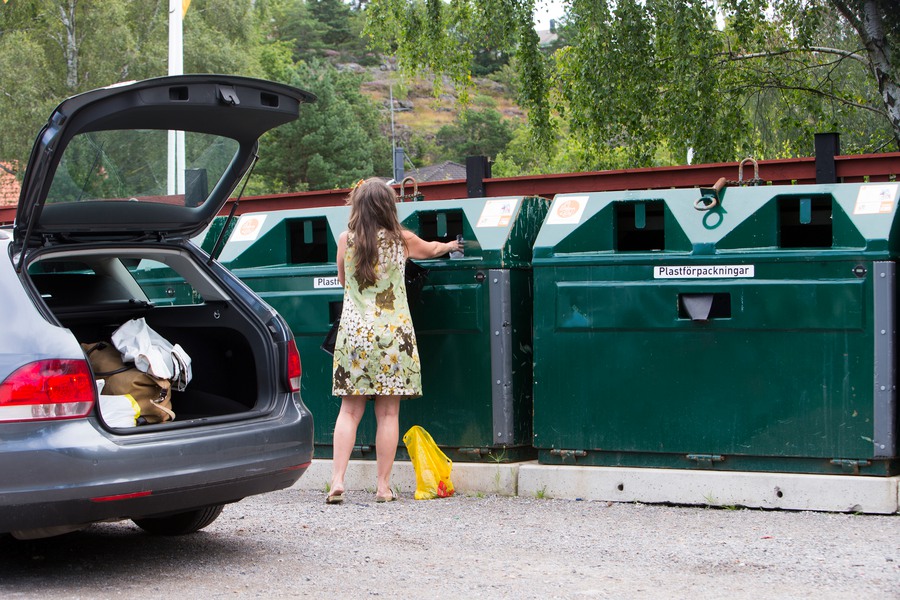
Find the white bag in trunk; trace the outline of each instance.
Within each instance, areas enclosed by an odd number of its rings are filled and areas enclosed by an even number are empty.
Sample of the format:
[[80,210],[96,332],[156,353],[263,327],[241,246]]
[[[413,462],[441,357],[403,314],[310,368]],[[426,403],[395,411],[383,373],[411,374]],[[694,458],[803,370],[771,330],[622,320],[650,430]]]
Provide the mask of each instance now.
[[171,381],[175,390],[183,391],[191,379],[191,359],[180,345],[171,343],[148,326],[144,318],[129,320],[118,328],[111,336],[112,343],[122,353],[124,362],[134,362],[136,368],[155,377]]

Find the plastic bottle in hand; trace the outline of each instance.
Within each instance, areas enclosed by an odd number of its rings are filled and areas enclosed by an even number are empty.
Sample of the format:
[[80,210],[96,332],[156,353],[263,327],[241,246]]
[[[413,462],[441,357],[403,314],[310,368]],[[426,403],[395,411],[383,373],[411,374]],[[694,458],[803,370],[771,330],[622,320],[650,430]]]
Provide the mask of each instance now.
[[455,250],[450,252],[449,255],[451,259],[458,259],[464,257],[464,250],[462,246],[464,240],[462,234],[458,234],[456,238],[458,243],[460,244],[460,250]]

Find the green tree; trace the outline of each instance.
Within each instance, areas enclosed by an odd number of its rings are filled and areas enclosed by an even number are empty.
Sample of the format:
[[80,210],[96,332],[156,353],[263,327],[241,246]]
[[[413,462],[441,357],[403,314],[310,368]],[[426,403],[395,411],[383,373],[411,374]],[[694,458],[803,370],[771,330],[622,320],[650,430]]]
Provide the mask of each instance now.
[[24,31],[11,31],[0,36],[0,128],[4,132],[0,139],[0,162],[17,162],[20,170],[24,168],[32,144],[40,126],[57,102],[58,93],[51,79],[33,76],[34,73],[49,73],[50,67],[39,43]]
[[184,69],[186,73],[224,73],[258,77],[263,74],[259,60],[260,47],[263,41],[260,19],[264,15],[253,0],[192,0],[184,20]]
[[447,152],[450,159],[462,163],[469,156],[485,156],[493,158],[500,152],[505,149],[513,137],[511,125],[502,119],[501,115],[497,110],[490,108],[479,110],[468,110],[461,113],[456,123],[441,127],[437,133],[436,138],[437,143]]
[[[70,95],[122,81],[165,75],[168,70],[168,0],[106,0],[99,2],[84,0],[10,0],[0,11],[0,125],[5,133],[0,139],[0,160],[25,162],[35,135],[53,106]],[[221,72],[253,76],[261,74],[258,16],[260,8],[254,8],[254,0],[193,0],[184,21],[184,72]]]
[[272,16],[272,34],[275,39],[292,43],[295,60],[321,58],[337,53],[344,60],[352,59],[366,63],[373,63],[375,59],[366,51],[366,41],[361,34],[364,21],[362,13],[341,0],[274,0],[270,9]]
[[[747,98],[764,109],[753,111],[757,125],[765,118],[775,118],[778,125],[790,131],[783,140],[787,145],[798,138],[809,140],[812,120],[823,130],[832,126],[846,136],[844,146],[871,152],[885,147],[889,143],[900,149],[900,68],[896,62],[900,53],[900,7],[895,0],[777,0],[770,8],[757,0],[722,0],[728,20],[732,47],[719,63],[737,72],[735,80],[743,85]],[[776,111],[766,114],[765,107],[776,105]]]
[[260,161],[256,171],[263,179],[262,187],[271,192],[281,192],[348,187],[360,179],[391,171],[391,151],[388,139],[381,134],[380,123],[383,119],[376,106],[359,92],[361,77],[340,72],[326,63],[299,63],[295,68],[291,84],[314,93],[319,98],[315,104],[302,107],[300,119],[268,133],[261,144]]
[[[549,61],[539,50],[531,22],[534,0],[467,0],[445,3],[440,0],[370,0],[367,29],[381,50],[394,52],[409,73],[428,71],[445,74],[464,91],[471,71],[473,39],[494,48],[514,52],[520,104],[528,110],[531,129],[542,152],[554,152],[553,143],[567,142],[556,133],[563,127],[592,169],[624,156],[631,166],[645,165],[692,152],[698,161],[732,160],[746,154],[809,153],[810,146],[801,149],[813,132],[838,127],[843,131],[865,122],[868,133],[886,130],[873,122],[883,120],[894,143],[900,142],[900,95],[897,65],[900,13],[895,0],[736,0],[569,0],[563,32],[570,44],[555,51]],[[726,17],[725,31],[718,30],[717,9]]]

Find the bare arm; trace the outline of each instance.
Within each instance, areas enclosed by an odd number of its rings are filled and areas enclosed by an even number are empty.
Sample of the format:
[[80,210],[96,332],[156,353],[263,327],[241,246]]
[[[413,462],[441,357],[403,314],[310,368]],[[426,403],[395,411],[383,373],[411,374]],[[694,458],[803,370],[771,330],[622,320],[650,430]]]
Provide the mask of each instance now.
[[410,231],[404,230],[403,234],[407,245],[408,253],[409,258],[418,259],[428,259],[437,257],[461,249],[461,245],[456,239],[446,243],[434,241],[430,242],[423,240]]
[[337,252],[337,260],[338,278],[342,287],[345,285],[345,280],[344,257],[347,245],[348,231],[343,231],[339,238]]

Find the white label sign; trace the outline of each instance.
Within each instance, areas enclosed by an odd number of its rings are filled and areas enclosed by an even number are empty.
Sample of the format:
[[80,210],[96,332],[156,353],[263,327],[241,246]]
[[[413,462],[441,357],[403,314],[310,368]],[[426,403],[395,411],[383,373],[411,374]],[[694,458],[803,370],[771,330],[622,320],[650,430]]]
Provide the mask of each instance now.
[[654,278],[661,279],[666,279],[685,278],[690,279],[713,278],[753,278],[755,275],[754,265],[720,265],[716,266],[662,266],[654,267]]
[[489,200],[485,203],[480,217],[477,223],[476,227],[504,227],[508,226],[515,211],[518,204],[518,198],[507,198],[505,199]]
[[335,288],[340,288],[341,286],[339,279],[337,276],[328,277],[324,276],[319,276],[314,278],[314,289]]
[[235,226],[229,239],[230,242],[243,241],[254,241],[258,236],[260,232],[267,215],[242,215]]
[[546,221],[547,224],[578,224],[586,207],[588,196],[575,196],[555,199]]
[[864,185],[860,187],[854,209],[854,214],[860,215],[869,214],[889,214],[893,213],[895,200],[898,189],[898,184],[884,184],[880,185]]

